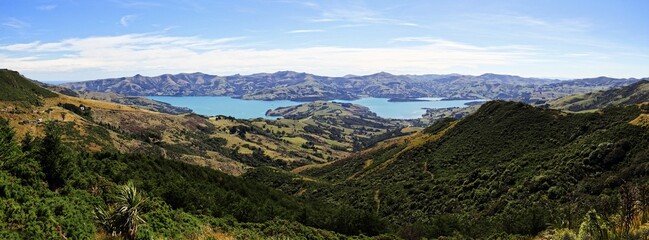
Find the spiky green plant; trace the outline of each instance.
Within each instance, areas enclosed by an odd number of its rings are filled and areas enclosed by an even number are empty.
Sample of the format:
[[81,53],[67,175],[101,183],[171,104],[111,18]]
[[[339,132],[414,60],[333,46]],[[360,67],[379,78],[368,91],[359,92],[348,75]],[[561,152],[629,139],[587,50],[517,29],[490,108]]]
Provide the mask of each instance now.
[[122,234],[129,239],[135,239],[137,232],[138,226],[147,222],[141,217],[141,211],[147,199],[137,190],[132,181],[130,181],[125,185],[118,186],[116,211],[119,223],[119,227],[122,231]]
[[98,224],[106,231],[106,233],[112,236],[116,236],[120,233],[117,224],[117,219],[116,208],[111,205],[107,205],[106,207],[101,206],[95,207],[95,219]]
[[114,236],[119,234],[123,236],[127,239],[135,239],[139,226],[147,222],[142,217],[142,210],[147,199],[134,185],[132,181],[130,181],[125,185],[118,186],[116,190],[115,203],[106,207],[97,207],[95,211],[95,216],[97,223],[103,227],[105,231]]

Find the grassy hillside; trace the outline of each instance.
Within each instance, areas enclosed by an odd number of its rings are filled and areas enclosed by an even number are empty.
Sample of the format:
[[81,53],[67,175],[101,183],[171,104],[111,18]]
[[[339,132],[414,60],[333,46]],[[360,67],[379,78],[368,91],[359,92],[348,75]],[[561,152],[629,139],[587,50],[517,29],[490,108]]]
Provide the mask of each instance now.
[[[112,103],[105,100],[126,99],[121,96],[112,97],[111,93],[92,94],[81,93],[86,99],[63,95],[58,96],[32,83],[15,72],[6,71],[9,75],[2,77],[2,82],[14,84],[2,90],[9,93],[21,92],[25,86],[33,87],[29,91],[54,97],[44,98],[34,95],[38,105],[21,98],[12,101],[0,101],[0,117],[7,118],[20,137],[28,133],[34,136],[43,136],[46,122],[54,122],[65,130],[64,141],[80,149],[93,151],[108,150],[117,150],[123,152],[152,152],[185,162],[206,166],[232,174],[239,175],[251,167],[262,166],[274,166],[287,169],[313,163],[321,163],[345,157],[357,146],[353,145],[355,139],[369,139],[391,129],[397,129],[400,123],[383,121],[378,129],[355,126],[344,126],[337,122],[324,122],[312,119],[284,119],[276,121],[259,119],[253,120],[241,120],[220,116],[209,118],[193,114],[172,115],[149,111],[141,108],[141,102],[135,107]],[[368,115],[376,116],[368,111]],[[86,98],[96,98],[102,101]]]
[[547,106],[551,108],[572,111],[583,111],[587,110],[600,109],[608,106],[617,105],[636,104],[645,102],[649,102],[649,80],[642,80],[640,81],[625,87],[580,95],[568,96],[548,102]]
[[[379,118],[364,108],[364,112],[351,112],[346,108],[338,108],[343,112],[344,118],[338,120],[335,113],[318,108],[320,112],[313,118],[299,118],[275,120],[258,119],[242,120],[221,116],[217,116],[209,118],[194,114],[171,115],[105,101],[110,94],[91,94],[81,93],[81,96],[105,100],[101,101],[64,95],[40,99],[38,105],[25,101],[0,101],[0,117],[8,119],[21,139],[26,133],[35,136],[43,136],[46,123],[53,122],[65,129],[64,141],[78,149],[91,151],[114,150],[130,153],[158,153],[168,158],[203,166],[207,166],[236,176],[253,167],[262,166],[271,166],[290,169],[313,163],[323,163],[345,157],[354,150],[390,136],[405,134],[399,131],[407,123],[400,121],[391,121]],[[7,79],[3,78],[3,82],[13,81],[20,84],[33,83],[16,73],[15,78]],[[21,91],[17,88],[5,88],[4,91],[10,94]],[[35,85],[36,92],[49,92]],[[357,105],[349,109],[360,109]],[[329,104],[333,108],[336,104]],[[116,98],[123,99],[122,95]]]
[[322,199],[349,204],[359,208],[376,212],[401,228],[399,232],[403,238],[450,236],[459,234],[467,237],[482,238],[514,234],[532,236],[539,234],[550,226],[555,229],[566,228],[578,231],[583,218],[589,210],[595,210],[612,225],[623,223],[617,220],[623,213],[623,188],[641,192],[647,185],[649,146],[649,128],[629,124],[648,111],[637,106],[608,108],[600,113],[569,114],[554,110],[543,110],[519,103],[503,102],[489,102],[481,107],[478,112],[463,119],[441,121],[419,134],[379,146],[348,158],[318,167],[306,168],[301,173],[316,181],[298,181],[286,182],[277,174],[247,174],[255,179],[308,199]]
[[193,111],[191,109],[184,107],[177,107],[167,103],[157,101],[143,97],[126,96],[113,93],[84,92],[79,92],[79,97],[86,99],[98,100],[103,101],[132,106],[158,112],[172,114],[181,114],[190,113]]
[[58,95],[51,92],[26,79],[17,72],[5,69],[0,69],[0,93],[0,101],[24,101],[33,104],[40,104],[42,98],[50,98],[55,97]]

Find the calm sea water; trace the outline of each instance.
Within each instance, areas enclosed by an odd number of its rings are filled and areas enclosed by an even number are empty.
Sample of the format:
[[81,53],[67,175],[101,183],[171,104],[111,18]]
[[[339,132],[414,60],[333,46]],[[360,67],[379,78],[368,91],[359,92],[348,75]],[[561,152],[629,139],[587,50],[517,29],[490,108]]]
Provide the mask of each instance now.
[[[196,113],[209,116],[216,115],[222,115],[231,116],[237,118],[273,118],[265,116],[265,112],[270,109],[301,104],[301,102],[297,102],[285,100],[264,101],[258,100],[246,100],[238,99],[222,96],[185,96],[181,97],[165,96],[149,96],[148,98],[168,103],[176,106],[187,107],[191,109]],[[477,100],[455,100],[443,101],[433,98],[425,98],[431,101],[404,102],[388,102],[388,98],[364,98],[356,100],[335,100],[333,101],[357,104],[365,106],[382,117],[387,118],[409,119],[418,118],[425,113],[425,108],[438,108],[463,107],[465,103],[476,101]]]

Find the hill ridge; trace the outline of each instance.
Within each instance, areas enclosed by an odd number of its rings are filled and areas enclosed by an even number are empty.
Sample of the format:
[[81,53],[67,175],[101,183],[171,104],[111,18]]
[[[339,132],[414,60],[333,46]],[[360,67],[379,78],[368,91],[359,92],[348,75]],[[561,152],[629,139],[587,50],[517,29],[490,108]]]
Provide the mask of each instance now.
[[49,98],[58,96],[57,94],[43,88],[37,84],[29,80],[16,71],[5,69],[0,69],[0,89],[2,93],[0,96],[0,101],[23,101],[32,104],[41,104],[41,98]]
[[614,105],[621,105],[636,104],[645,102],[649,102],[649,77],[638,81],[627,86],[601,91],[569,96],[548,102],[547,107],[572,111],[581,111],[598,109]]
[[400,98],[437,97],[459,99],[498,99],[528,101],[552,99],[576,93],[583,93],[627,85],[638,79],[617,79],[609,78],[590,80],[579,79],[562,81],[543,78],[528,78],[511,75],[505,75],[489,73],[477,76],[456,74],[434,75],[395,75],[384,72],[361,76],[349,75],[338,77],[322,76],[303,72],[281,71],[273,73],[259,73],[244,75],[219,76],[202,73],[191,73],[167,74],[151,77],[141,76],[102,79],[62,84],[63,86],[79,91],[112,92],[128,95],[142,96],[153,95],[186,96],[228,96],[247,99],[274,100],[347,100],[365,97]]

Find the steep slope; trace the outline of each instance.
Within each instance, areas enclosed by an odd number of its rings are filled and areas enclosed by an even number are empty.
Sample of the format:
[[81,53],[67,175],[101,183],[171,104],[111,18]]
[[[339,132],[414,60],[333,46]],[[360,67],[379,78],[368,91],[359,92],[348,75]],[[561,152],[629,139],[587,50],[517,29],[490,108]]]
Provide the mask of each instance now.
[[[612,199],[619,199],[619,190],[624,183],[644,184],[649,174],[647,164],[649,153],[649,129],[628,123],[645,111],[636,106],[610,108],[598,113],[569,114],[554,110],[543,110],[519,103],[505,102],[488,102],[475,113],[461,120],[440,121],[420,134],[404,138],[329,164],[303,169],[300,174],[308,176],[318,182],[318,187],[309,182],[294,182],[282,188],[289,192],[307,198],[317,198],[346,203],[364,209],[375,211],[401,227],[402,236],[418,235],[431,237],[448,236],[459,233],[472,238],[484,238],[498,234],[514,234],[535,235],[549,226],[577,228],[581,218],[591,208],[608,217],[618,213],[620,204]],[[278,176],[268,179],[251,171],[250,176],[276,187]]]
[[0,69],[0,87],[3,91],[0,95],[0,101],[24,101],[33,104],[40,104],[43,98],[50,98],[55,97],[58,95],[51,92],[38,86],[38,85],[30,81],[25,81],[23,76],[21,76],[18,72],[5,69]]
[[502,99],[526,101],[546,100],[578,93],[583,93],[625,85],[638,81],[634,79],[618,79],[604,78],[563,81],[535,78],[526,78],[508,75],[486,74],[475,76],[454,74],[446,75],[395,75],[384,72],[362,76],[331,77],[288,71],[283,71],[270,74],[266,73],[247,75],[219,76],[200,73],[188,74],[184,73],[173,75],[169,74],[153,77],[137,76],[62,84],[62,86],[80,91],[111,92],[135,96],[160,95],[183,96],[197,95],[210,96],[229,96],[250,99],[277,100],[277,99],[304,100],[354,99],[364,97],[401,98],[434,97],[472,99]]
[[649,79],[645,79],[628,86],[604,91],[596,92],[581,95],[567,96],[547,103],[550,108],[567,110],[572,111],[582,111],[587,110],[600,109],[608,106],[617,105],[636,104],[645,102],[649,102]]

